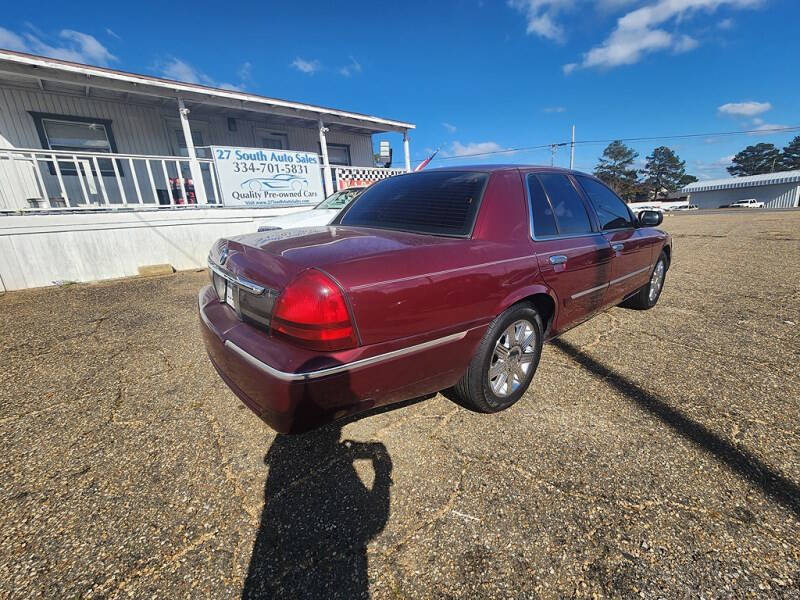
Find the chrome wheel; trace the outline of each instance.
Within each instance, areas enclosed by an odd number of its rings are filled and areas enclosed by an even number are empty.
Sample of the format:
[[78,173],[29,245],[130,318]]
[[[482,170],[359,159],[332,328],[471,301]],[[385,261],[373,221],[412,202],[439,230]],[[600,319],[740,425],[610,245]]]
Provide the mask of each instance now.
[[536,352],[536,328],[532,323],[526,320],[518,320],[505,329],[496,342],[490,361],[488,372],[488,383],[494,394],[499,397],[507,397],[514,393],[526,380],[531,372]]
[[665,273],[665,264],[663,260],[659,260],[651,276],[649,292],[649,300],[651,304],[657,299],[661,291],[663,285]]

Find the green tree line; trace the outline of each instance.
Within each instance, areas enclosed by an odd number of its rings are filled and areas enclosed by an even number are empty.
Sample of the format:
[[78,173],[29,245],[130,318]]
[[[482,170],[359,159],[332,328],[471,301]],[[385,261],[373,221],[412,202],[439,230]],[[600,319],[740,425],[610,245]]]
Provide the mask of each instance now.
[[618,140],[608,145],[603,152],[593,173],[608,185],[627,202],[633,202],[639,200],[657,200],[698,179],[686,173],[685,164],[674,151],[665,146],[656,147],[646,159],[644,169],[636,169],[634,164],[639,155],[636,151]]
[[[636,151],[618,140],[608,145],[604,150],[594,171],[595,176],[602,180],[627,202],[660,199],[690,183],[697,181],[696,177],[686,173],[685,164],[673,150],[665,146],[656,147],[646,158],[644,169],[637,169],[634,164],[639,155]],[[748,146],[733,157],[731,165],[727,169],[730,174],[736,176],[743,176],[789,170],[800,169],[800,136],[796,136],[781,152],[772,144],[764,143]]]
[[760,143],[746,147],[734,156],[731,164],[727,169],[730,174],[736,176],[745,176],[800,169],[800,136],[796,136],[787,146],[780,150],[770,143]]

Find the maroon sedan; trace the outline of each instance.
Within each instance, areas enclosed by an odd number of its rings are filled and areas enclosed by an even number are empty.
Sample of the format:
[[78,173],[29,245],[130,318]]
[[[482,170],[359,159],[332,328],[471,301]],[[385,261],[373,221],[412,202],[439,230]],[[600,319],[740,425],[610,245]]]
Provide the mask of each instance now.
[[671,257],[671,237],[654,226],[661,224],[662,214],[645,210],[636,218],[615,193],[591,175],[551,168],[515,166],[478,166],[427,171],[393,177],[371,186],[329,226],[261,232],[217,241],[208,258],[213,283],[200,291],[198,305],[207,352],[220,375],[246,405],[278,432],[297,432],[371,408],[451,388],[464,403],[482,412],[495,412],[513,405],[528,388],[538,364],[543,343],[615,304],[648,310],[658,301]]

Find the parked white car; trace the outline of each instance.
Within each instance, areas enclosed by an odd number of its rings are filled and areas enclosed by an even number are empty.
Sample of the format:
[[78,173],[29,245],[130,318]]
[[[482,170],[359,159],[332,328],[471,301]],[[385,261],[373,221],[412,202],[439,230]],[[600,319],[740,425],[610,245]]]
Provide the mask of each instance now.
[[630,208],[637,216],[640,212],[645,210],[650,211],[654,211],[658,212],[663,213],[664,211],[661,206],[651,205],[631,205]]
[[292,228],[322,226],[326,225],[348,204],[362,193],[367,187],[351,187],[333,194],[321,202],[312,209],[285,215],[268,219],[265,224],[258,227],[258,232]]
[[697,210],[700,208],[696,205],[694,204],[685,204],[687,205],[682,205],[673,207],[672,210],[675,211],[693,210]]
[[752,199],[746,199],[735,202],[729,205],[732,208],[764,208],[766,204],[762,201],[760,201],[750,198]]

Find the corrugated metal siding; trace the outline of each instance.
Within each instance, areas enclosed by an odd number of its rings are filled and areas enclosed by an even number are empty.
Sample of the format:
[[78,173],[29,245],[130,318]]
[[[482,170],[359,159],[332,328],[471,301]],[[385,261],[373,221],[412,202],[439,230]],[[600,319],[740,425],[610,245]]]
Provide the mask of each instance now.
[[752,198],[765,202],[766,206],[772,208],[788,208],[798,206],[798,199],[800,195],[800,183],[784,184],[707,191],[701,192],[691,192],[690,197],[690,202],[697,205],[701,208],[717,208],[741,200]]
[[[319,134],[315,125],[308,127],[298,127],[270,124],[269,122],[236,118],[236,132],[229,131],[226,115],[196,114],[189,114],[190,123],[208,133],[204,142],[209,145],[260,147],[260,130],[287,134],[290,149],[319,153]],[[351,160],[354,166],[374,166],[372,139],[371,135],[338,131],[331,129],[326,135],[329,144],[346,144],[350,146]],[[180,127],[176,113],[162,108],[161,116],[171,129]],[[177,152],[177,148],[170,147],[170,153]]]
[[[178,149],[173,131],[180,128],[176,107],[136,104],[84,96],[0,86],[0,148],[40,148],[41,144],[30,111],[112,120],[111,127],[119,153],[154,155],[178,155]],[[204,145],[258,146],[257,130],[262,129],[285,133],[288,137],[290,149],[319,153],[319,134],[315,124],[308,128],[271,125],[264,120],[237,119],[237,132],[228,131],[227,115],[198,112],[190,115],[190,122],[204,133]],[[329,144],[349,144],[352,164],[356,166],[373,166],[372,135],[337,131],[333,129],[326,134]],[[30,181],[10,185],[13,189],[0,192],[0,208],[17,209],[27,206],[30,189],[36,189],[33,171],[21,173],[18,166],[16,177],[30,177]],[[83,201],[81,189],[76,176],[64,176],[65,186],[73,205]],[[50,174],[44,163],[40,163],[48,197],[60,196],[57,179]],[[122,182],[129,200],[135,198],[135,189],[127,164],[122,164]],[[112,177],[104,177],[111,203],[121,203]],[[146,203],[153,200],[144,172],[139,174],[139,183]],[[16,181],[9,176],[8,167],[0,166],[0,177],[4,181]],[[164,189],[163,176],[156,171],[157,186]],[[178,175],[174,165],[168,164],[169,177]],[[90,200],[97,200],[99,196],[93,195]]]
[[[41,146],[30,111],[110,119],[119,152],[135,154],[173,154],[177,151],[169,135],[166,125],[169,120],[177,121],[177,109],[162,108],[95,98],[16,88],[0,88],[0,147],[37,148]],[[238,145],[251,147],[256,145],[256,128],[262,128],[287,133],[291,150],[318,152],[319,135],[315,125],[308,128],[273,126],[263,121],[237,119],[237,132],[229,132],[225,115],[190,115],[190,121],[198,123],[209,131],[209,139],[205,142],[210,145]],[[327,133],[328,143],[349,144],[353,166],[373,166],[372,136],[332,130]]]
[[682,192],[693,193],[703,191],[720,190],[734,188],[742,188],[769,185],[800,182],[800,170],[790,170],[749,176],[737,177],[729,177],[720,179],[700,181],[692,183],[682,188]]
[[112,121],[112,128],[119,152],[137,154],[167,154],[169,146],[157,107],[134,104],[127,104],[88,97],[10,88],[0,88],[0,147],[39,148],[41,144],[33,120],[28,111],[108,119]]

